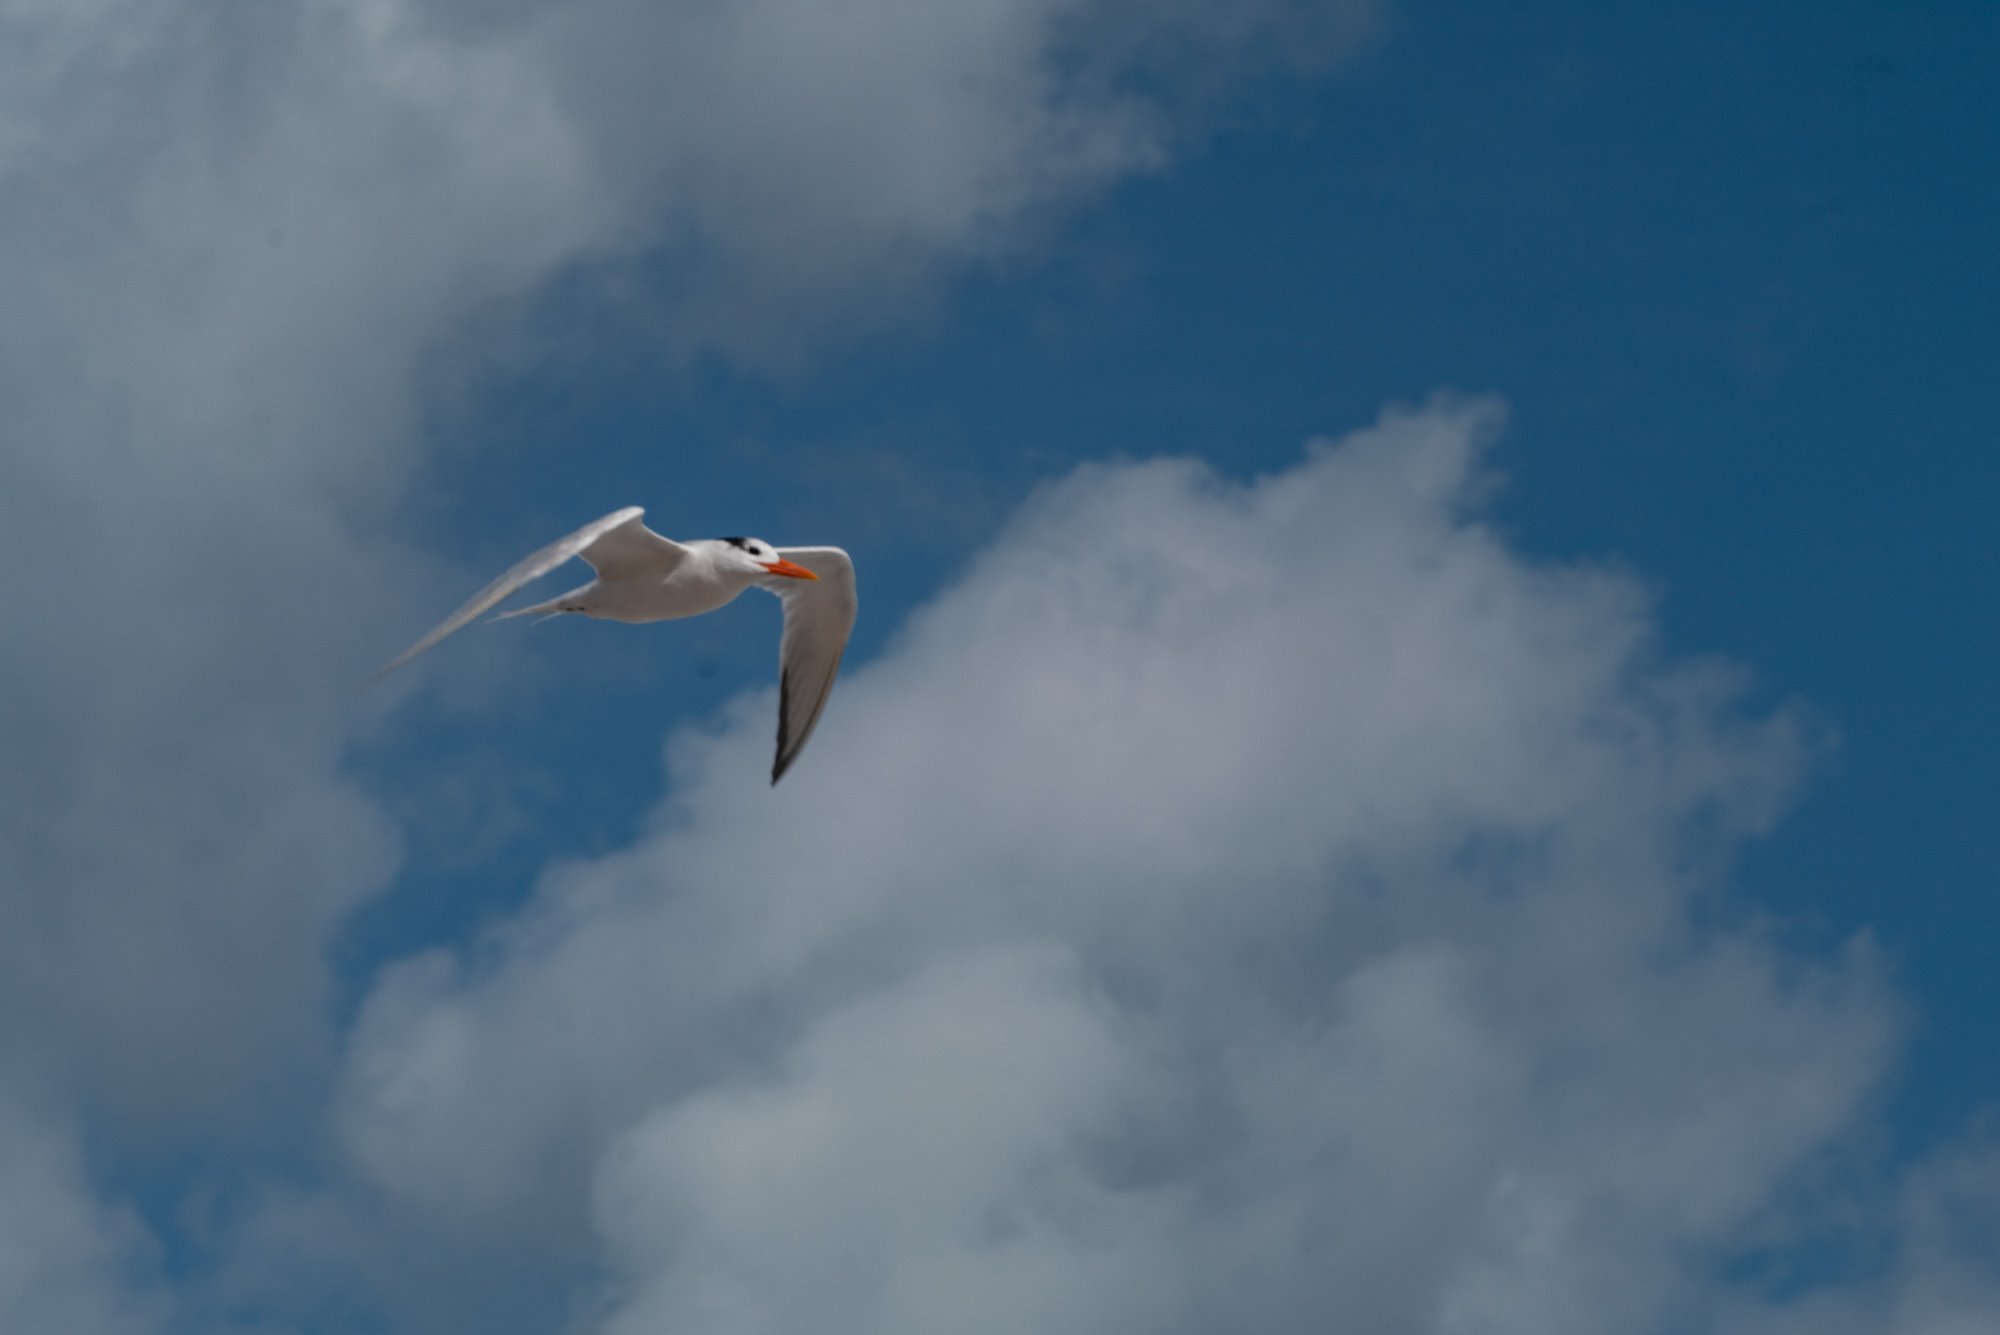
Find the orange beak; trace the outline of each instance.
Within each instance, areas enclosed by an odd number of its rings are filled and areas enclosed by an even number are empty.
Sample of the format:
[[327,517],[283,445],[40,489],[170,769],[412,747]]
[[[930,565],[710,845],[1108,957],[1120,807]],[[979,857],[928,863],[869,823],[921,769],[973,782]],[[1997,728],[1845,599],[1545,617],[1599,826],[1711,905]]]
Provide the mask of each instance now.
[[810,580],[815,580],[819,578],[813,571],[789,561],[781,559],[775,562],[762,563],[769,574]]

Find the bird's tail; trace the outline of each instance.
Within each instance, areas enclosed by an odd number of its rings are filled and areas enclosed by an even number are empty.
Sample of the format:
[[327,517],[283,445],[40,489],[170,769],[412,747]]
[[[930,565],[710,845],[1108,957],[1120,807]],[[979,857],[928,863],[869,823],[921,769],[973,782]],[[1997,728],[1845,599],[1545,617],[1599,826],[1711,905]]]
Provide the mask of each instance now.
[[572,610],[562,606],[563,598],[559,598],[545,602],[496,614],[490,620],[495,621],[535,614],[542,614],[540,619],[545,620]]

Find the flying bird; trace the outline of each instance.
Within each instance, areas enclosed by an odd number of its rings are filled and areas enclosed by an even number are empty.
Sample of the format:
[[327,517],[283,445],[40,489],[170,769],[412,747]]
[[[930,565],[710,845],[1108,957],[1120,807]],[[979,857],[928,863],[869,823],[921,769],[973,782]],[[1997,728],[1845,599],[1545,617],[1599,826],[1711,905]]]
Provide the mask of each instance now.
[[371,677],[377,681],[444,640],[524,586],[574,557],[582,557],[597,572],[595,580],[549,601],[502,613],[495,620],[539,613],[549,615],[573,613],[635,624],[700,615],[725,605],[755,586],[779,596],[784,606],[778,731],[771,780],[774,785],[793,763],[813,731],[830,694],[857,612],[855,579],[849,554],[836,547],[776,548],[757,538],[731,537],[674,542],[642,524],[643,507],[630,506],[606,515],[532,554],[475,594],[470,600]]

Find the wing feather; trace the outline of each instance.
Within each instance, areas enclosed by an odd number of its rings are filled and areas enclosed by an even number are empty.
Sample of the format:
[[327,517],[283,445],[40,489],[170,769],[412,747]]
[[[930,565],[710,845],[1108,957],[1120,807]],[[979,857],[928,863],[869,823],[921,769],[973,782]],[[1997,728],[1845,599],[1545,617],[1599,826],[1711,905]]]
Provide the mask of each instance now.
[[830,694],[858,611],[853,565],[846,552],[836,547],[778,548],[778,556],[813,571],[819,578],[814,581],[785,579],[775,591],[784,602],[784,628],[781,646],[781,685],[777,744],[771,780],[774,785],[792,764],[813,732]]
[[528,556],[473,595],[471,599],[371,676],[370,681],[379,680],[442,641],[524,586],[580,554],[593,563],[604,577],[608,568],[622,570],[649,561],[657,566],[667,556],[656,545],[670,549],[671,557],[664,565],[668,570],[685,550],[645,528],[640,521],[644,508],[631,505],[584,526]]
[[641,520],[642,508],[629,507],[606,519],[624,516],[621,521],[602,530],[577,552],[592,566],[601,580],[610,581],[638,578],[662,578],[673,570],[685,556],[687,548],[652,531]]

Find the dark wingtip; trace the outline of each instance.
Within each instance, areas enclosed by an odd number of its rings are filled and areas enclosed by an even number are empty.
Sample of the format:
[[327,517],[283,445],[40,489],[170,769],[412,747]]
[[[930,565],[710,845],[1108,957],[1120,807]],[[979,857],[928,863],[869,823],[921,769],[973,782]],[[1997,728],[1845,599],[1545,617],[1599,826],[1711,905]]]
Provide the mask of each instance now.
[[789,709],[789,670],[781,670],[779,713],[774,759],[771,776],[771,785],[775,786],[783,775],[788,766],[785,750]]

